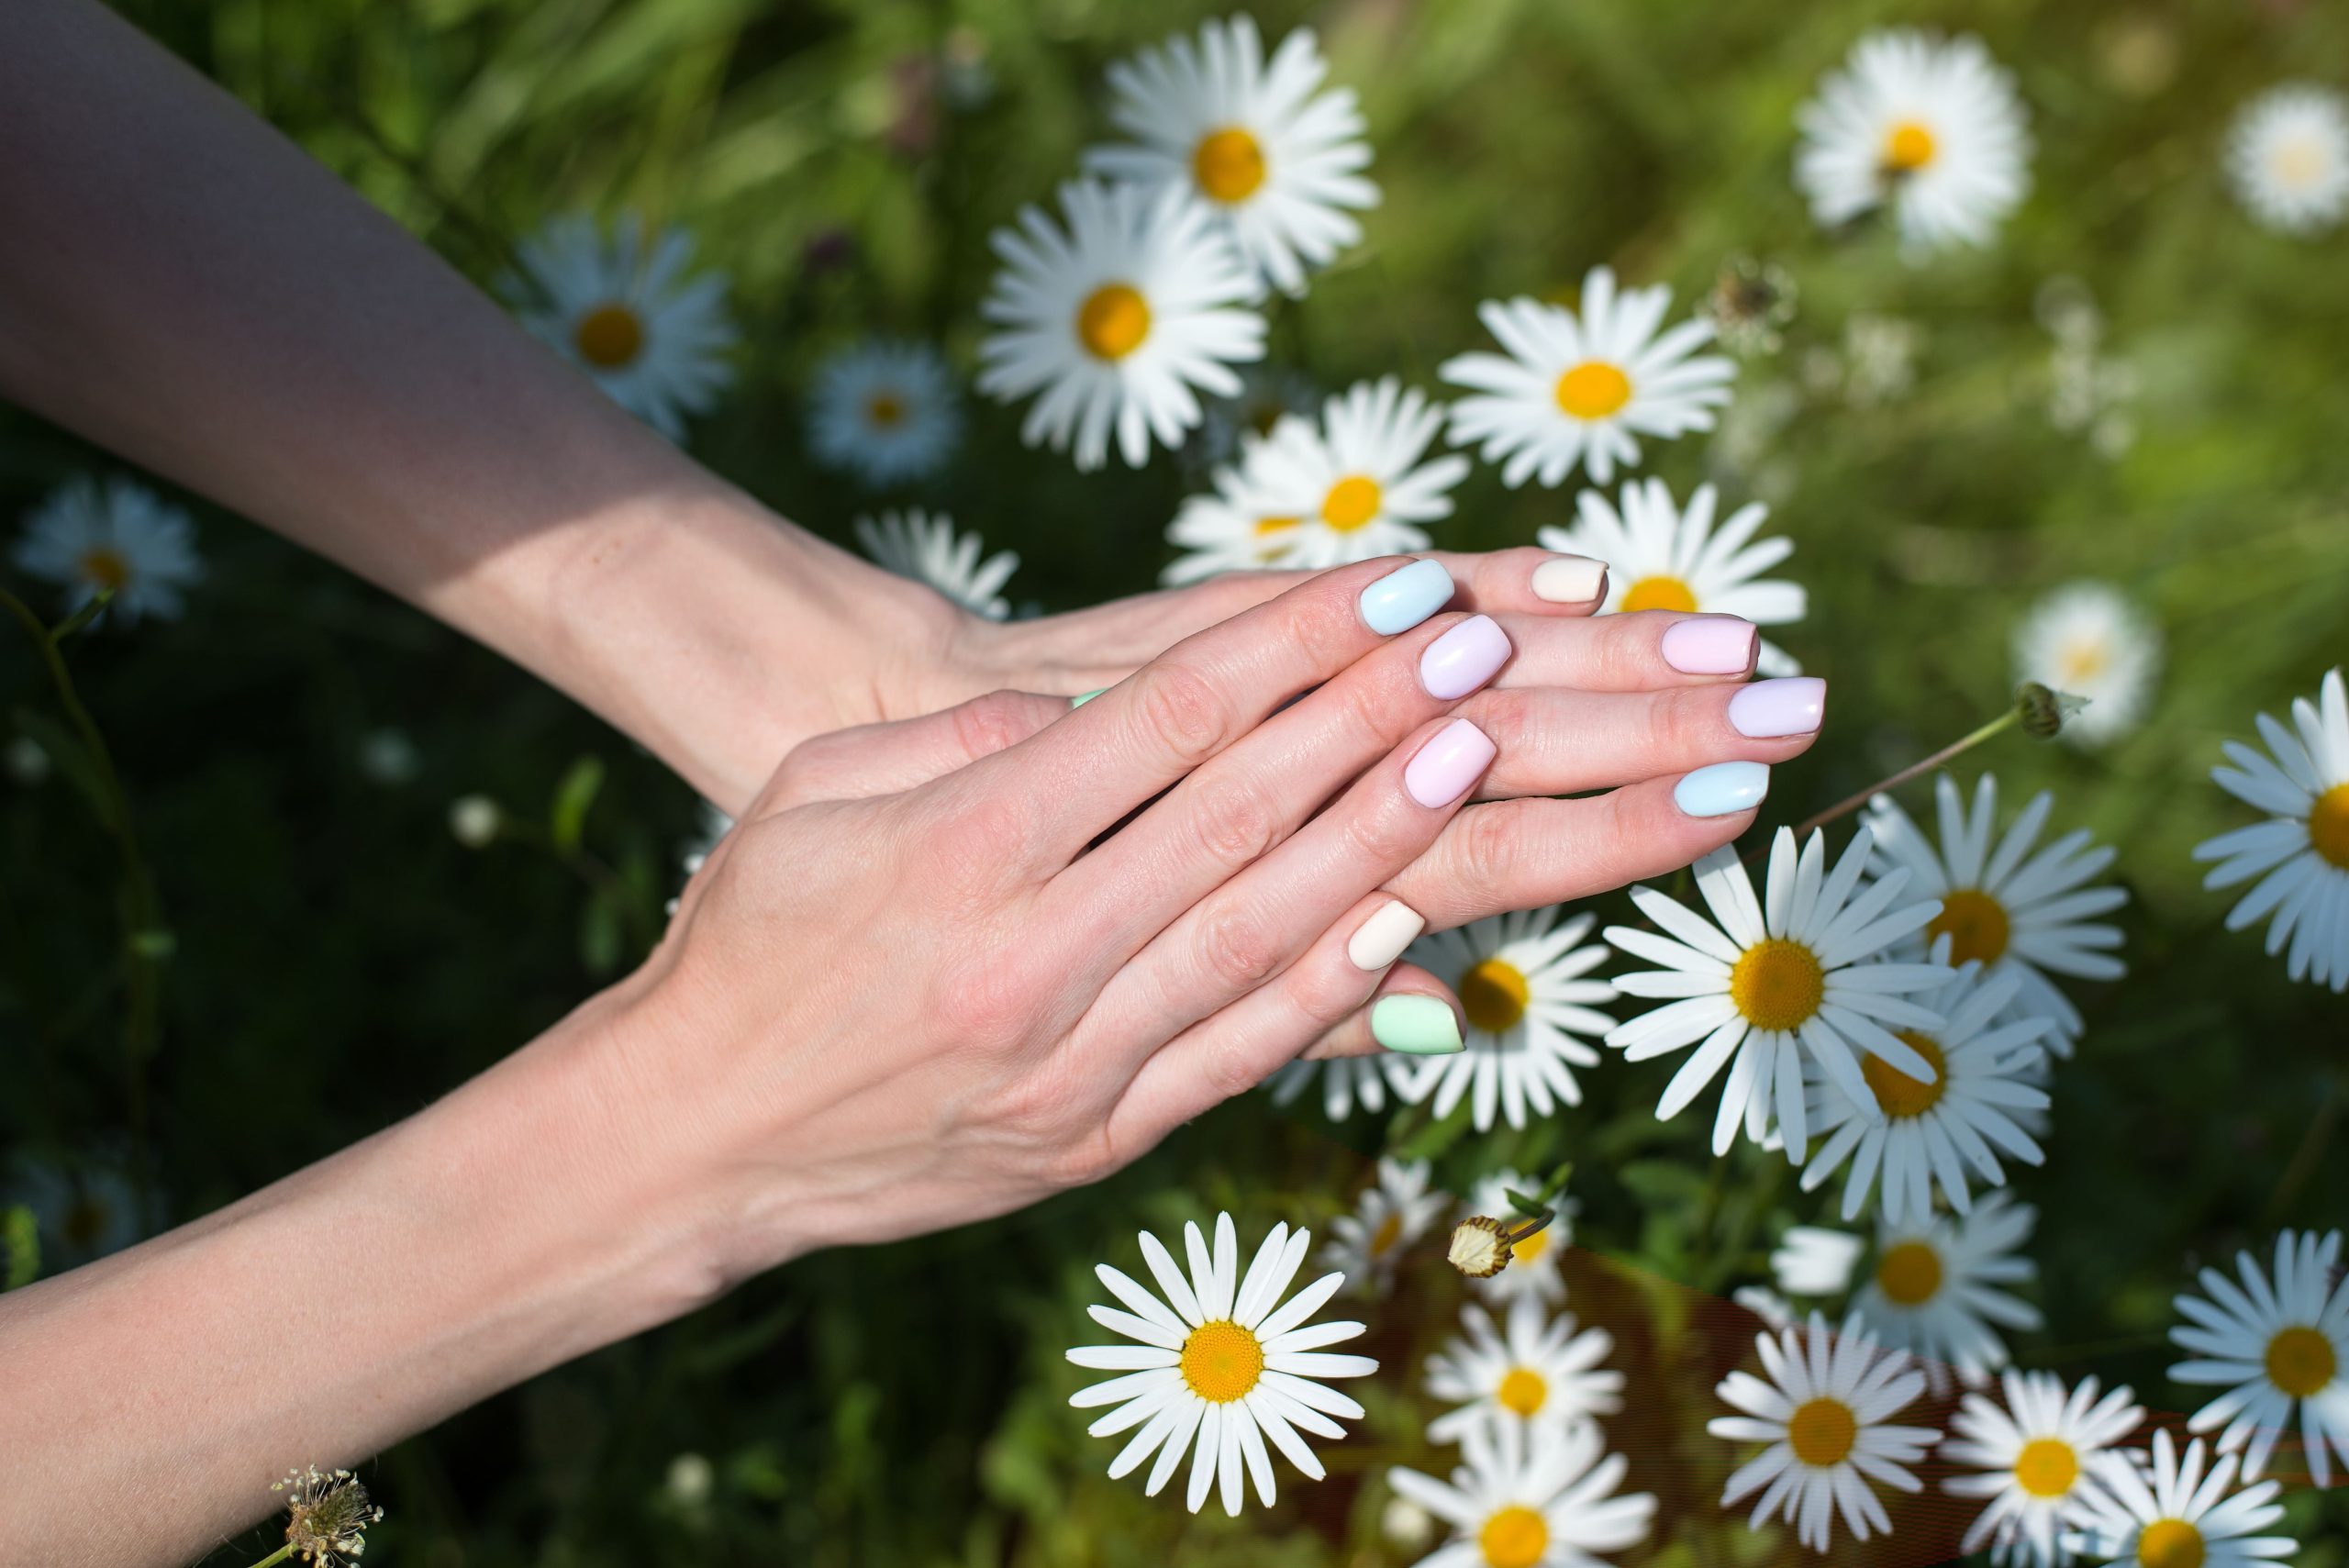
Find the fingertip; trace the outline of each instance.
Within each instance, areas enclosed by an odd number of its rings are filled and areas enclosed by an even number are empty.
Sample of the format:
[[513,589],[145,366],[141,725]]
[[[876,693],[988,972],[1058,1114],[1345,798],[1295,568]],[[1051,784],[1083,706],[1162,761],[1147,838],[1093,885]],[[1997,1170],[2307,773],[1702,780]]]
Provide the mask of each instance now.
[[1370,1017],[1372,1037],[1381,1048],[1402,1054],[1426,1056],[1454,1054],[1465,1048],[1462,1019],[1450,997],[1414,991],[1393,991],[1379,997],[1372,1006]]
[[1731,761],[1701,767],[1682,776],[1672,787],[1674,804],[1684,816],[1701,818],[1717,818],[1756,810],[1768,795],[1770,771],[1768,764],[1751,761]]
[[1596,606],[1606,595],[1609,569],[1605,562],[1594,559],[1572,554],[1554,554],[1534,567],[1530,583],[1534,596],[1544,603],[1564,606]]

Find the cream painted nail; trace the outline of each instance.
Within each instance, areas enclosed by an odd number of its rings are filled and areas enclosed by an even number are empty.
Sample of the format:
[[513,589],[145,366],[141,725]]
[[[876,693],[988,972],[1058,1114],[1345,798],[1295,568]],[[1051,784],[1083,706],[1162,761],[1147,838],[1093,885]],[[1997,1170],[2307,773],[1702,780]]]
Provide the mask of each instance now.
[[1393,964],[1425,928],[1424,917],[1400,900],[1390,900],[1367,917],[1350,940],[1346,949],[1349,961],[1358,969],[1367,972],[1382,971]]
[[1531,584],[1535,595],[1545,602],[1566,604],[1585,603],[1599,598],[1604,591],[1608,568],[1604,562],[1592,559],[1563,554],[1542,563],[1533,573]]

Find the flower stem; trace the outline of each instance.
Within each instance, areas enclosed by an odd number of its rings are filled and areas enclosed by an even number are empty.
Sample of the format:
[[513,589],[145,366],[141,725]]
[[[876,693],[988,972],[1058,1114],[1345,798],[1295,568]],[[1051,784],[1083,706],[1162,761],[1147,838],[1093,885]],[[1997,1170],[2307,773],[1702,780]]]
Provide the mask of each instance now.
[[285,1561],[290,1557],[295,1548],[290,1541],[264,1558],[250,1565],[250,1568],[269,1568],[273,1565]]
[[1798,841],[1814,830],[1857,809],[1877,794],[1888,792],[1922,774],[1932,771],[2019,723],[2022,715],[2018,707],[2010,706],[2001,714],[1959,740],[1804,820],[1794,831]]

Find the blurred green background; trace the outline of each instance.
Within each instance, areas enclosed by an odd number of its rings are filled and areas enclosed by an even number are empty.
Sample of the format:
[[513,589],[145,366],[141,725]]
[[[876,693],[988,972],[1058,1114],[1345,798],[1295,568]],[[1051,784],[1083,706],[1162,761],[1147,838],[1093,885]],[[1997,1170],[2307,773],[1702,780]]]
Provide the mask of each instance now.
[[[1776,779],[1767,821],[1792,821],[1975,726],[2006,700],[2012,626],[2042,591],[2080,575],[2119,583],[2161,622],[2167,661],[2144,726],[2099,752],[2006,738],[1966,760],[2121,846],[2129,980],[2069,988],[2089,1019],[2078,1060],[2058,1069],[2050,1162],[2015,1184],[2039,1207],[2043,1332],[2018,1343],[2021,1362],[2129,1381],[2156,1410],[2200,1402],[2165,1381],[2169,1300],[2198,1263],[2349,1210],[2349,1006],[2220,929],[2233,895],[2202,893],[2190,846],[2251,816],[2207,782],[2220,750],[2349,653],[2349,237],[2287,240],[2253,226],[2222,188],[2218,152],[2234,108],[2279,79],[2349,74],[2349,7],[2316,0],[1721,6],[1692,0],[1357,0],[1255,7],[1269,37],[1309,22],[1366,109],[1384,198],[1363,246],[1274,318],[1274,355],[1330,389],[1480,346],[1479,298],[1568,291],[1598,261],[1696,304],[1733,253],[1783,265],[1800,290],[1781,349],[1747,358],[1721,432],[1647,446],[1644,472],[1770,501],[1812,609],[1774,637],[1834,687],[1826,740]],[[125,775],[172,937],[151,1048],[127,1062],[112,845],[66,777],[0,779],[0,1154],[98,1190],[109,1167],[140,1173],[144,1225],[193,1218],[406,1114],[529,1037],[643,951],[696,825],[696,802],[652,761],[548,690],[402,606],[238,520],[196,505],[208,575],[184,619],[76,639],[74,672]],[[688,226],[734,285],[740,380],[690,449],[790,517],[833,539],[878,504],[925,504],[1023,556],[1009,596],[1061,609],[1150,586],[1168,556],[1163,527],[1203,472],[1179,457],[1089,476],[1016,443],[1017,414],[974,400],[960,456],[932,483],[878,497],[811,466],[801,439],[810,367],[871,331],[933,338],[972,365],[992,228],[1071,174],[1080,148],[1104,136],[1102,66],[1220,7],[1016,0],[133,0],[121,7],[482,281],[551,213],[632,209]],[[785,1268],[694,1318],[549,1374],[362,1467],[387,1509],[367,1559],[395,1564],[1386,1563],[1417,1558],[1379,1533],[1386,1463],[1450,1468],[1423,1440],[1419,1362],[1454,1325],[1462,1284],[1433,1264],[1373,1312],[1371,1414],[1317,1487],[1284,1472],[1281,1506],[1230,1521],[1101,1475],[1111,1453],[1065,1406],[1097,1259],[1133,1266],[1133,1232],[1232,1208],[1249,1239],[1277,1218],[1318,1224],[1350,1202],[1389,1130],[1380,1117],[1327,1126],[1307,1098],[1286,1113],[1258,1098],[1204,1118],[1114,1181],[987,1227]],[[1612,1329],[1633,1381],[1618,1439],[1664,1505],[1655,1540],[1625,1561],[1700,1568],[1794,1558],[1711,1507],[1731,1457],[1701,1428],[1751,1326],[1709,1302],[1757,1277],[1779,1227],[1823,1214],[1772,1154],[1707,1155],[1701,1117],[1653,1121],[1667,1065],[1607,1062],[1582,1107],[1517,1135],[1401,1125],[1456,1191],[1492,1168],[1575,1162],[1575,1310]],[[1789,183],[1795,106],[1865,28],[1899,20],[1978,32],[2018,77],[2036,142],[2033,193],[1991,249],[1909,264],[1881,230],[1822,236]],[[2098,351],[2132,367],[2129,443],[2053,421],[2049,281],[2101,313]],[[449,802],[479,791],[538,823],[584,760],[604,775],[573,848],[514,837],[475,852],[450,837]],[[0,410],[0,523],[104,458],[53,429]],[[1507,492],[1480,467],[1437,541],[1453,549],[1527,543],[1578,488]],[[2349,1500],[2299,1492],[2291,1507],[2306,1568],[2349,1562]],[[0,651],[0,713],[13,737],[55,709],[28,643]],[[1887,319],[1910,351],[1906,373],[1868,355]],[[1936,1561],[1903,1539],[1839,1562]],[[388,729],[412,747],[412,770],[382,767]],[[46,1266],[74,1262],[73,1238],[43,1237]],[[212,1560],[249,1561],[262,1529]]]

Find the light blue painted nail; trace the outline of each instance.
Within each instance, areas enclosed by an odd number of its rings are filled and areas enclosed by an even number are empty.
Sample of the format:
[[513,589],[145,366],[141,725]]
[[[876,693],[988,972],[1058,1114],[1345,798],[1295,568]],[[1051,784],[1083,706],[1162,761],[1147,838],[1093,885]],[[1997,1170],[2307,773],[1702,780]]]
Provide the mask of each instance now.
[[1392,636],[1416,627],[1445,606],[1453,596],[1455,586],[1447,571],[1434,560],[1421,559],[1387,574],[1364,589],[1359,599],[1360,614],[1367,626],[1381,636]]
[[1692,817],[1708,817],[1728,815],[1756,807],[1767,797],[1770,772],[1768,765],[1746,760],[1709,765],[1687,773],[1674,786],[1674,799],[1680,812]]
[[1415,1055],[1448,1054],[1462,1051],[1464,1044],[1459,1024],[1450,1006],[1439,998],[1419,995],[1397,994],[1380,998],[1372,1008],[1371,1022],[1374,1040],[1386,1050]]
[[1072,710],[1080,707],[1088,702],[1104,694],[1109,688],[1099,688],[1072,697],[1069,701],[1069,706]]

